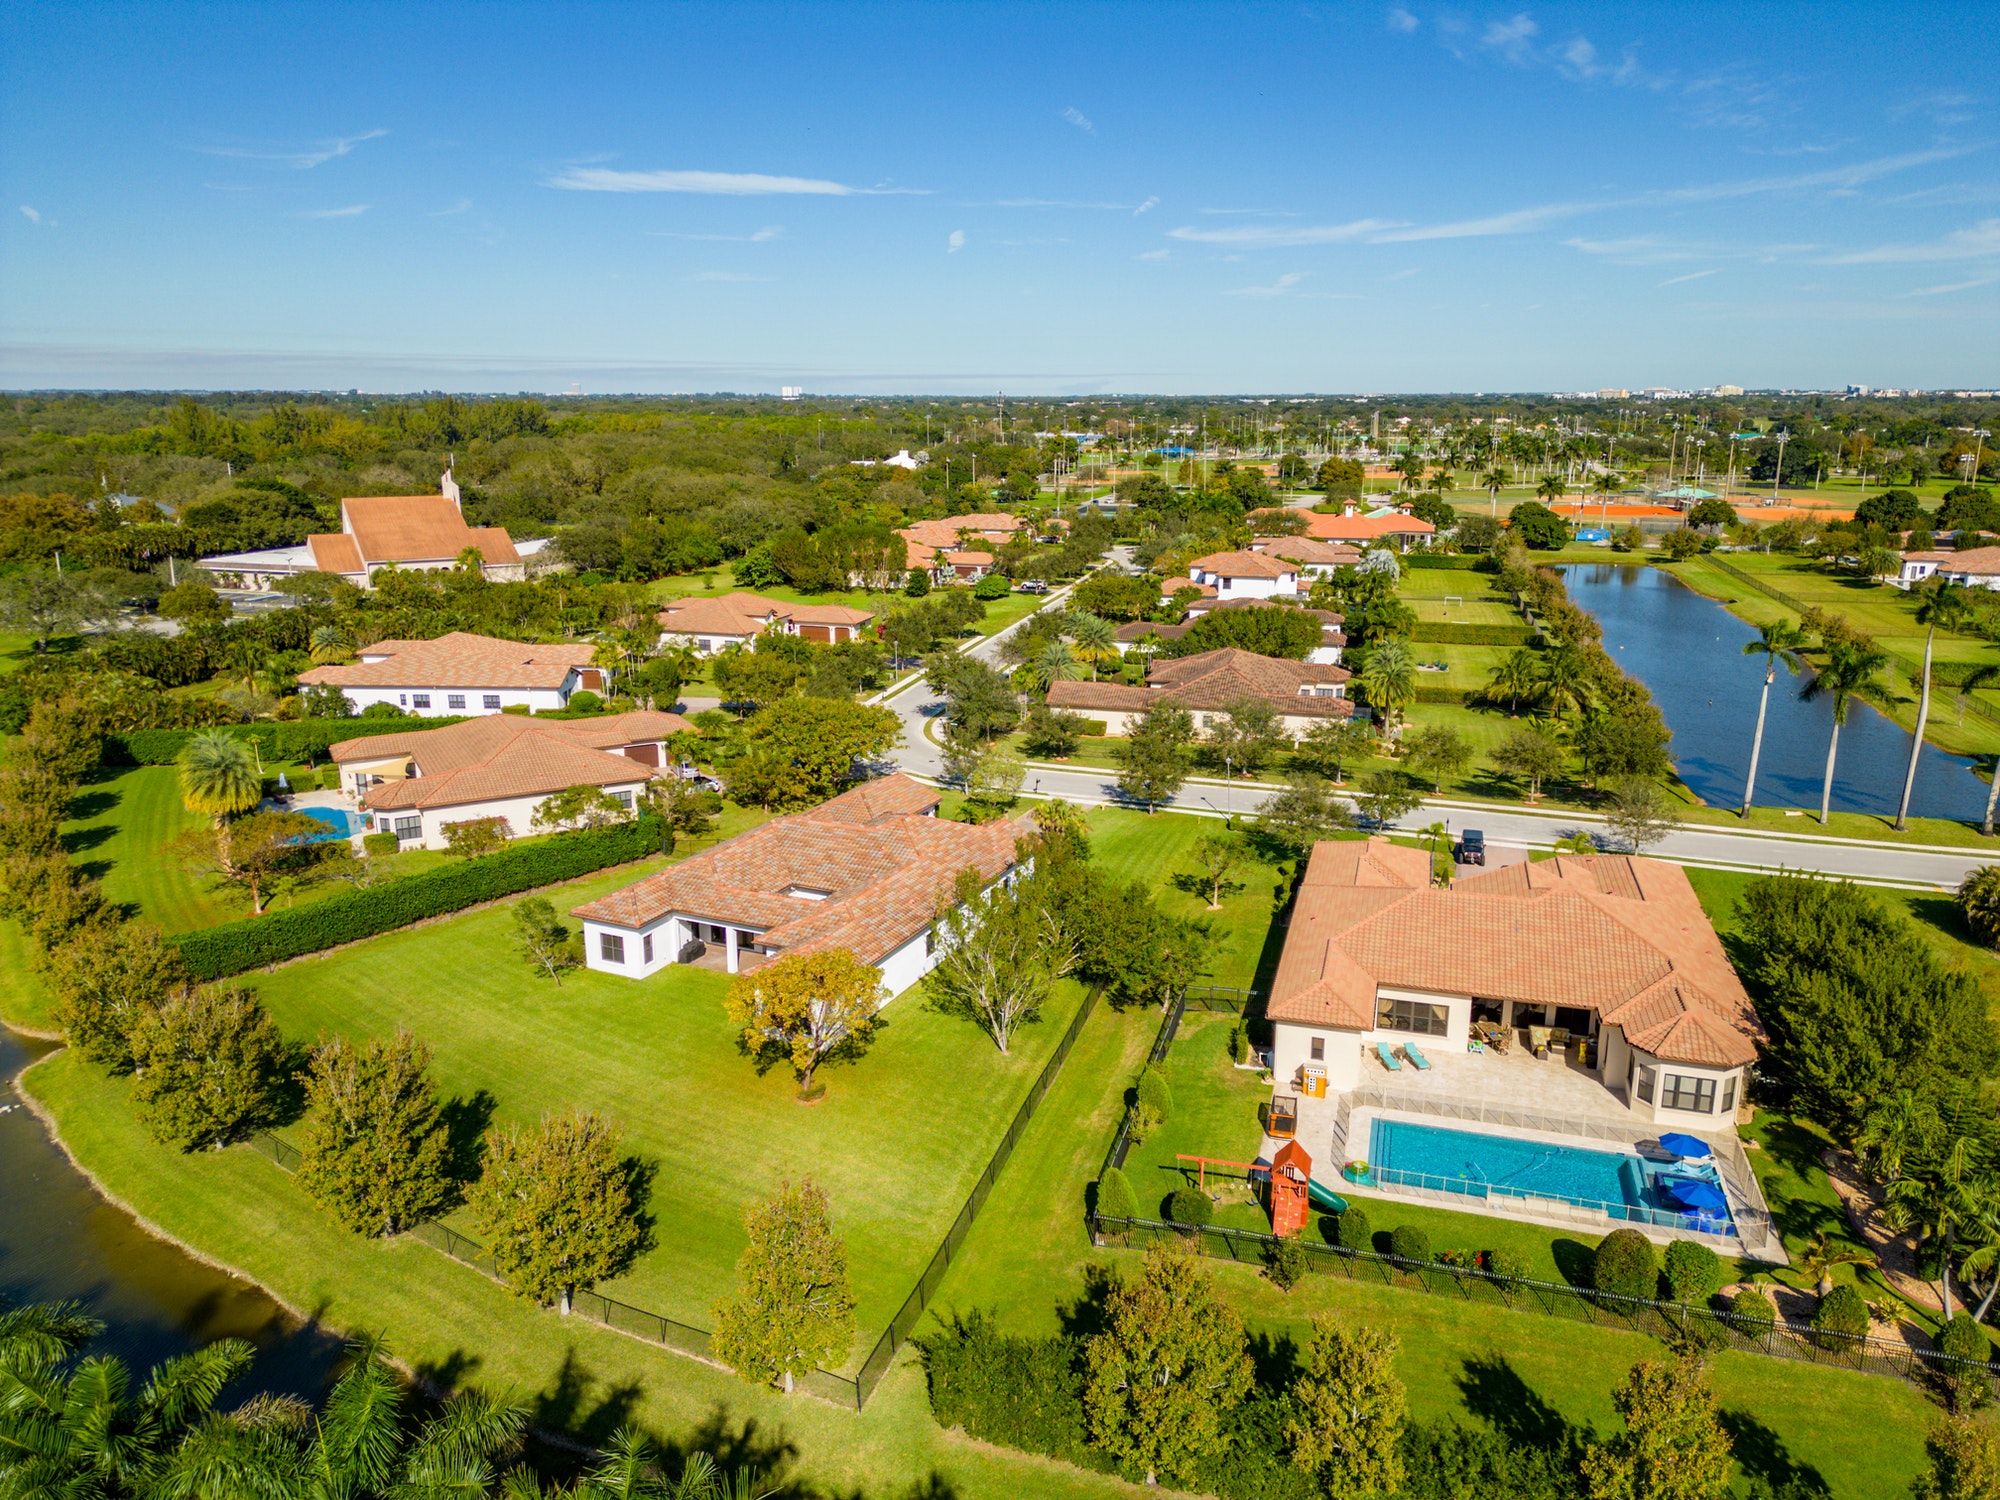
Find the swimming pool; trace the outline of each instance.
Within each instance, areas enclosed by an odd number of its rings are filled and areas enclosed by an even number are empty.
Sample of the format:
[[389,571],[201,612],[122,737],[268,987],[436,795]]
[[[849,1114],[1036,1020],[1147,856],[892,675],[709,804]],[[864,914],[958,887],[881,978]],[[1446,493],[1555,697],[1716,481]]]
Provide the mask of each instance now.
[[1635,1154],[1558,1145],[1377,1117],[1371,1124],[1369,1145],[1371,1176],[1384,1186],[1409,1185],[1474,1197],[1554,1200],[1595,1209],[1614,1219],[1716,1234],[1736,1234],[1728,1207],[1694,1212],[1677,1204],[1665,1185],[1678,1178],[1720,1185],[1713,1165],[1675,1160],[1655,1162]]
[[356,833],[366,831],[363,820],[342,809],[329,807],[309,806],[294,810],[328,825],[328,832],[311,837],[310,842],[321,842],[352,837]]

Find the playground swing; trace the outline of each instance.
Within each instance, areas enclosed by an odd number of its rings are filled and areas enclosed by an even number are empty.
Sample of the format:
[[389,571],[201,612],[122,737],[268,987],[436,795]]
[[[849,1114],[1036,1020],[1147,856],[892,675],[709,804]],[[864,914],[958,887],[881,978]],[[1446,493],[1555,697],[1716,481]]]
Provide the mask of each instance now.
[[1281,1145],[1268,1165],[1177,1153],[1177,1162],[1196,1162],[1198,1190],[1205,1193],[1205,1175],[1207,1166],[1242,1169],[1252,1184],[1265,1183],[1267,1208],[1272,1218],[1272,1233],[1281,1238],[1301,1233],[1307,1225],[1312,1208],[1344,1213],[1347,1201],[1311,1180],[1311,1156],[1295,1139]]

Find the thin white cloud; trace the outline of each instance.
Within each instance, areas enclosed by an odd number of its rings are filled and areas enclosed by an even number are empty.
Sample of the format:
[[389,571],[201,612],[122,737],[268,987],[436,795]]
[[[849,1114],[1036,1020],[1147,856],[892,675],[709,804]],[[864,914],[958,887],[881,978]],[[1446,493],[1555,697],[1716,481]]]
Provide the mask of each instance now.
[[966,240],[966,236],[963,230],[953,230],[947,239],[947,254],[955,253],[964,247]]
[[1929,242],[1883,246],[1827,258],[1827,264],[1869,264],[1933,262],[2000,257],[2000,218],[1989,218],[1970,228],[1957,230]]
[[[982,203],[967,203],[960,206],[1015,208],[1052,208],[1086,210],[1126,211],[1134,209],[1133,205],[1122,202],[1042,199],[1036,198],[1016,198]],[[1142,206],[1134,211],[1144,211]]]
[[1418,274],[1419,268],[1412,267],[1391,274],[1387,279],[1393,281],[1405,280]]
[[1280,275],[1275,282],[1267,286],[1253,286],[1226,290],[1224,295],[1256,297],[1273,297],[1285,295],[1302,281],[1308,273],[1300,272],[1291,272]]
[[289,151],[274,151],[240,147],[197,147],[203,154],[245,160],[272,162],[303,170],[312,168],[348,154],[358,145],[388,135],[388,129],[375,129],[351,137],[338,137],[316,143],[302,149]]
[[367,212],[372,205],[362,204],[333,208],[302,211],[299,216],[306,219],[321,220],[357,217]]
[[764,282],[774,279],[770,277],[741,272],[727,271],[706,271],[697,274],[693,279],[703,282],[735,283]]
[[1159,204],[1160,200],[1156,194],[1148,197],[1133,210],[1133,216],[1137,217],[1148,212]]
[[1714,268],[1669,278],[1657,284],[1658,287],[1663,288],[1685,283],[1719,274],[1721,268]]
[[746,235],[665,231],[644,231],[649,236],[685,241],[716,243],[764,243],[783,237],[782,226],[766,226]]
[[1202,215],[1217,216],[1253,216],[1273,218],[1292,218],[1301,217],[1297,212],[1290,211],[1262,209],[1205,207],[1196,211]]
[[1094,133],[1094,123],[1071,105],[1062,111],[1062,118],[1074,126],[1086,132]]
[[726,173],[692,170],[622,171],[605,168],[572,166],[545,180],[543,185],[566,190],[623,193],[681,193],[730,196],[795,195],[834,196],[919,194],[924,190],[891,188],[861,188],[829,180],[754,173]]
[[1171,251],[1163,248],[1143,252],[1136,256],[1137,260],[1144,261],[1157,262],[1169,259]]
[[1482,45],[1515,63],[1525,63],[1531,57],[1533,40],[1539,33],[1539,26],[1525,13],[1520,13],[1508,20],[1490,22],[1482,38]]
[[439,217],[456,216],[467,212],[473,207],[472,199],[462,197],[443,209],[431,212],[428,216]]
[[38,224],[42,223],[42,216],[39,211],[31,206],[24,204],[19,206],[19,212],[26,217],[33,223]]
[[1405,34],[1411,33],[1417,30],[1420,24],[1418,18],[1402,6],[1395,6],[1388,12],[1387,25],[1391,30]]
[[1553,220],[1568,217],[1587,210],[1588,205],[1556,204],[1516,210],[1480,218],[1429,226],[1390,227],[1370,237],[1370,243],[1402,243],[1515,234],[1539,227]]
[[1341,225],[1314,226],[1254,225],[1237,228],[1207,229],[1185,226],[1167,232],[1170,238],[1196,243],[1261,247],[1281,247],[1350,242],[1373,242],[1383,232],[1403,227],[1390,220],[1364,219]]
[[1899,295],[1904,298],[1928,297],[1948,294],[1972,289],[2000,282],[2000,273],[1954,283],[1916,289]]

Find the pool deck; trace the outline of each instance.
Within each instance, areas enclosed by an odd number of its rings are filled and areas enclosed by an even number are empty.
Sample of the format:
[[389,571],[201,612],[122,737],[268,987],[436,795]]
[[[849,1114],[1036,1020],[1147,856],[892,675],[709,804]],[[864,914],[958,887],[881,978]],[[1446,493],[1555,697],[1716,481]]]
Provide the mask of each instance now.
[[[1425,1051],[1432,1068],[1422,1072],[1406,1062],[1400,1071],[1390,1072],[1371,1050],[1364,1059],[1360,1087],[1350,1094],[1298,1098],[1297,1140],[1313,1158],[1312,1178],[1343,1196],[1429,1202],[1456,1211],[1604,1234],[1617,1227],[1634,1227],[1661,1244],[1676,1238],[1697,1238],[1726,1253],[1784,1265],[1789,1261],[1769,1223],[1768,1212],[1731,1120],[1718,1120],[1719,1129],[1692,1131],[1714,1145],[1741,1240],[1654,1225],[1615,1223],[1596,1211],[1556,1201],[1474,1197],[1400,1185],[1390,1188],[1355,1185],[1341,1173],[1345,1160],[1366,1156],[1370,1127],[1377,1116],[1496,1133],[1549,1145],[1637,1152],[1656,1140],[1661,1128],[1630,1113],[1622,1095],[1565,1058],[1538,1059],[1518,1044],[1506,1054]],[[1267,1135],[1261,1143],[1265,1161],[1281,1142]]]

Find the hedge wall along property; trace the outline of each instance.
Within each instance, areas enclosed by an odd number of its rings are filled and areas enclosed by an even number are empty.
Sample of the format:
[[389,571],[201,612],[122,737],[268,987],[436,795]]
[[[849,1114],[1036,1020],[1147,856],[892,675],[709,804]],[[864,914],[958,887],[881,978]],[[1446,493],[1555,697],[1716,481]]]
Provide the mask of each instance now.
[[[253,741],[267,760],[298,763],[325,759],[332,744],[369,735],[413,732],[440,728],[465,721],[461,716],[421,719],[324,719],[220,725],[219,732]],[[182,748],[191,736],[218,730],[177,728],[135,730],[106,736],[103,759],[107,765],[153,766],[174,764]]]
[[1537,638],[1535,631],[1526,625],[1500,625],[1439,621],[1419,621],[1411,638],[1416,642],[1501,646],[1525,646],[1534,644]]
[[362,890],[342,893],[304,906],[171,937],[189,971],[202,980],[214,980],[361,939],[520,892],[573,879],[618,864],[639,860],[660,848],[663,830],[657,819],[646,817],[603,829],[558,834]]

